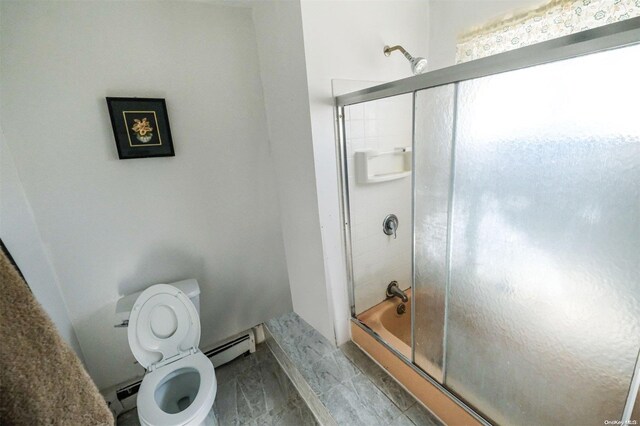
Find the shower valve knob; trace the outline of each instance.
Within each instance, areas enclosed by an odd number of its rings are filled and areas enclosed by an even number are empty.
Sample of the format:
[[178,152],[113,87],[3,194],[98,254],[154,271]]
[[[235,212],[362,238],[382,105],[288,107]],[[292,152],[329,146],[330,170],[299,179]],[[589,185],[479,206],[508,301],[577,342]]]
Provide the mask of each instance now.
[[390,214],[385,217],[385,218],[383,222],[383,232],[387,235],[393,235],[395,240],[397,237],[398,219],[396,215],[394,214]]

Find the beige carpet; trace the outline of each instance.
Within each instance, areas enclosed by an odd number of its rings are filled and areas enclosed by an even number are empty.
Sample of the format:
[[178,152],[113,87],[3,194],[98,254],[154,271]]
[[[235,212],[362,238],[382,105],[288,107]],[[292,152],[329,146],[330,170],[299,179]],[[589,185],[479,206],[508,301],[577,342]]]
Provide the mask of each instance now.
[[53,323],[33,296],[25,283],[4,254],[0,252],[0,425],[111,425],[115,422],[110,411],[79,359],[58,333]]

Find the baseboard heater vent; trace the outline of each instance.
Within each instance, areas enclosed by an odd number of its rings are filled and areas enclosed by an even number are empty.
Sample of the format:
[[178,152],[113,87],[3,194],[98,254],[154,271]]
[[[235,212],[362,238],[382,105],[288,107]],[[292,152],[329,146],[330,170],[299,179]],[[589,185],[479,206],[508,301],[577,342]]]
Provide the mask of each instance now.
[[141,383],[141,381],[137,381],[137,382],[116,391],[117,400],[122,401],[134,395],[136,395],[140,387]]
[[216,368],[229,362],[242,355],[255,352],[255,338],[252,330],[249,330],[247,333],[237,337],[213,349],[207,351],[203,353],[208,357],[209,357],[212,363]]
[[[254,330],[247,330],[247,331],[232,337],[213,348],[203,352],[211,361],[215,368],[223,365],[242,355],[246,355],[255,352],[256,344]],[[135,407],[135,399],[131,398],[138,393],[142,381],[137,381],[116,390],[116,396],[118,400],[126,410]]]

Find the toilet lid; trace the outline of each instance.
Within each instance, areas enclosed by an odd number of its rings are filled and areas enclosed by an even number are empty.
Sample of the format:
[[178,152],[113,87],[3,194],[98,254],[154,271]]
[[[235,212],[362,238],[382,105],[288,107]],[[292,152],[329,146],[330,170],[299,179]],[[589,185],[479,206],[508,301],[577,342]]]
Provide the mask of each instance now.
[[200,337],[200,325],[198,312],[193,304],[185,294],[177,288],[166,284],[156,284],[143,291],[137,299],[132,309],[128,326],[128,339],[130,347],[136,359],[143,367],[148,368],[160,362],[168,361],[171,357],[177,359],[192,353],[191,349],[197,349]]

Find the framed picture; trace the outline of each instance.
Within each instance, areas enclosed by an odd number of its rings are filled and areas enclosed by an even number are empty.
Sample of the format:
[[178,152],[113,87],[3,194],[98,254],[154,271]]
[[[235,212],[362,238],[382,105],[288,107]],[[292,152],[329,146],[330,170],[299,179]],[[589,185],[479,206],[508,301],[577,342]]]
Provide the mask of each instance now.
[[165,99],[140,98],[106,97],[119,158],[124,159],[156,157],[175,156],[174,151]]

